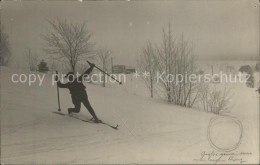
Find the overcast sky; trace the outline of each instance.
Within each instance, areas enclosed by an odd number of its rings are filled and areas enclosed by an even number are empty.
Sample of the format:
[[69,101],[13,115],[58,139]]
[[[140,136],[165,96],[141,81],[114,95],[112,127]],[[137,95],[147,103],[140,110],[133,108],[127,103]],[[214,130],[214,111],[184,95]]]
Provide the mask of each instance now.
[[40,55],[45,55],[42,51],[43,42],[39,34],[44,34],[49,26],[45,19],[52,19],[56,17],[65,18],[74,22],[81,22],[87,20],[89,29],[94,33],[92,40],[99,46],[106,47],[111,50],[116,63],[131,65],[135,62],[137,55],[141,53],[142,48],[147,40],[154,42],[160,42],[162,37],[162,28],[171,23],[174,35],[177,37],[183,34],[186,39],[193,43],[195,49],[194,53],[202,57],[222,57],[237,58],[241,56],[246,57],[257,57],[259,50],[259,7],[255,7],[259,0],[213,0],[209,1],[203,0],[191,0],[183,1],[143,1],[139,2],[135,1],[126,1],[120,2],[116,1],[76,2],[67,1],[55,2],[48,1],[34,2],[29,1],[23,2],[17,2],[5,1],[1,3],[1,18],[6,31],[9,35],[13,54],[14,57],[22,57],[27,46]]

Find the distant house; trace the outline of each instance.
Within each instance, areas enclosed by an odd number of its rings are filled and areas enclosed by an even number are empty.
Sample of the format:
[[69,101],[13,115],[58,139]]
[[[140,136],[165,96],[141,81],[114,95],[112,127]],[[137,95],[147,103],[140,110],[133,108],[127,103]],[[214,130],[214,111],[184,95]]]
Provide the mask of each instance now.
[[113,71],[111,71],[115,74],[130,74],[135,72],[136,71],[135,68],[123,65],[115,65],[111,68],[113,68]]
[[38,71],[40,72],[44,72],[44,73],[49,71],[49,69],[46,62],[43,60],[39,63],[41,64],[38,64]]
[[125,73],[126,68],[125,65],[113,65],[112,69],[113,67],[113,72],[112,70],[113,74],[121,74]]
[[125,72],[127,74],[135,73],[136,72],[135,68],[131,67],[126,67]]

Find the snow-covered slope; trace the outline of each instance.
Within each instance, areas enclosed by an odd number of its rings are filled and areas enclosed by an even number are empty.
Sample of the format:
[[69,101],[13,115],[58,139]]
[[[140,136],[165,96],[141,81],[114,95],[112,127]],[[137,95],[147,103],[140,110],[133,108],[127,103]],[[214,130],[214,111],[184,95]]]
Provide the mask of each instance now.
[[[193,159],[199,159],[203,151],[214,151],[207,139],[207,130],[209,121],[214,115],[167,104],[159,100],[154,100],[137,94],[130,89],[136,85],[112,85],[107,88],[92,84],[87,84],[87,88],[89,99],[99,118],[108,123],[120,125],[119,130],[114,130],[102,124],[98,124],[86,123],[73,118],[57,115],[51,112],[57,111],[57,98],[56,87],[51,85],[50,75],[46,75],[43,86],[39,87],[36,83],[30,87],[26,84],[16,84],[12,83],[10,77],[15,72],[7,68],[1,68],[1,152],[2,162],[6,164],[16,163],[23,164],[46,164],[61,164],[124,163],[195,163]],[[256,162],[259,154],[256,148],[255,139],[258,134],[254,123],[258,120],[256,113],[257,100],[251,101],[251,107],[246,106],[242,96],[237,95],[241,100],[234,101],[234,109],[242,105],[250,112],[246,113],[240,113],[239,119],[246,122],[244,130],[246,134],[238,150],[245,152],[252,152],[253,156],[247,157],[247,163]],[[71,99],[69,93],[66,89],[60,89],[62,111],[66,113],[68,107],[72,107]],[[91,117],[83,105],[79,117],[87,119]],[[198,161],[197,164],[206,163],[212,163],[208,161],[202,162]],[[253,118],[249,121],[247,114]]]

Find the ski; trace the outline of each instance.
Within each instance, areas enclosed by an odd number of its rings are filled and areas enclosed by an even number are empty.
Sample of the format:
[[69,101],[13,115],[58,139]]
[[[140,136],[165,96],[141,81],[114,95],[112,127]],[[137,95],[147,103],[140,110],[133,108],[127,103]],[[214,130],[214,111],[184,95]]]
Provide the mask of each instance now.
[[54,114],[58,114],[64,116],[70,117],[80,120],[84,122],[88,122],[92,123],[94,122],[90,119],[91,120],[85,120],[75,116],[67,114],[60,112],[53,112]]
[[52,113],[57,114],[65,116],[67,115],[63,113],[59,111],[60,112],[54,112]]
[[[119,125],[113,126],[105,122],[101,121],[101,122],[97,124],[103,124],[108,126],[116,130],[118,129]],[[93,121],[93,118],[90,120]]]
[[[57,115],[72,117],[81,121],[86,122],[93,123],[95,122],[91,119],[89,120],[85,120],[75,116],[66,114],[61,112],[52,112],[55,114],[59,114]],[[102,121],[99,123],[95,123],[98,124],[102,124],[110,127],[111,128],[115,129],[113,130],[118,130],[119,125],[114,126]]]
[[118,129],[119,125],[113,126],[107,123],[102,122],[100,123],[108,126],[116,130]]

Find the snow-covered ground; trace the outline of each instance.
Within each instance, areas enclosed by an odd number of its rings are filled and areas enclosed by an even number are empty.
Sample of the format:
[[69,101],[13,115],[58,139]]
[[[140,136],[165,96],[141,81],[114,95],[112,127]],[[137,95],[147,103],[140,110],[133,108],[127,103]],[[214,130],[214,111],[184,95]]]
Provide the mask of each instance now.
[[[102,124],[98,124],[86,123],[70,117],[57,115],[51,112],[57,111],[57,98],[56,87],[51,85],[50,75],[46,75],[43,85],[40,87],[36,84],[29,87],[27,84],[15,84],[11,82],[11,76],[15,71],[7,68],[1,67],[1,162],[5,164],[73,164],[134,163],[196,163],[200,164],[205,163],[215,163],[211,160],[199,161],[203,152],[219,152],[212,147],[207,138],[207,131],[210,120],[217,115],[211,114],[167,104],[159,99],[151,99],[147,97],[147,93],[142,93],[144,88],[140,81],[132,80],[120,86],[115,84],[110,84],[106,88],[93,84],[87,84],[87,90],[89,99],[97,114],[104,121],[113,124],[119,124],[119,130],[114,130]],[[228,115],[236,117],[243,125],[243,135],[241,143],[237,149],[231,152],[242,152],[251,153],[250,155],[242,156],[244,163],[258,163],[259,157],[259,98],[256,98],[254,90],[246,87],[245,84],[234,84],[233,88],[235,92],[232,101],[232,107]],[[70,95],[66,89],[60,90],[62,112],[67,112],[67,108],[72,106]],[[77,116],[87,119],[92,118],[83,105],[81,111]],[[223,158],[226,164],[234,163],[238,165],[238,161],[226,160],[229,158]],[[228,130],[228,134],[232,135],[232,130]],[[225,137],[219,140],[225,141]],[[23,72],[19,70],[18,74]]]

